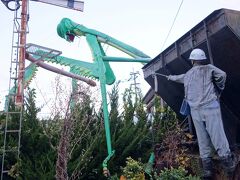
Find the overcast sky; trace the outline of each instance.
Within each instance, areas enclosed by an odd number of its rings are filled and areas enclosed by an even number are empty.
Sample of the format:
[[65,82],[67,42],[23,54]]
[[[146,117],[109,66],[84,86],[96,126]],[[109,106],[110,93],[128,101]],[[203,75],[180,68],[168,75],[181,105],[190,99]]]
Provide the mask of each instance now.
[[[27,43],[33,43],[62,51],[64,56],[91,62],[92,58],[84,37],[77,39],[74,43],[70,43],[64,40],[57,35],[56,30],[57,25],[62,18],[66,17],[89,28],[94,29],[109,35],[123,42],[133,46],[153,58],[184,34],[204,18],[215,10],[222,8],[234,9],[240,11],[240,5],[239,0],[184,0],[170,35],[163,48],[163,45],[182,0],[150,0],[146,1],[134,0],[121,0],[116,1],[112,0],[85,0],[84,12],[75,11],[63,8],[31,1],[29,8],[30,15],[29,24],[29,33],[27,37]],[[0,111],[4,103],[4,97],[8,92],[9,72],[12,42],[13,12],[9,10],[0,2],[0,23],[1,21],[0,39]],[[32,81],[31,88],[37,86],[43,91],[40,96],[38,92],[38,102],[43,101],[43,95],[47,101],[51,101],[51,84],[54,82],[55,74],[40,69],[33,83]],[[125,80],[130,78],[129,73],[133,71],[138,71],[142,73],[141,64],[134,63],[110,63],[118,80]],[[150,88],[141,76],[139,80],[144,93]],[[111,48],[105,47],[108,55],[115,56],[119,56],[119,54]]]

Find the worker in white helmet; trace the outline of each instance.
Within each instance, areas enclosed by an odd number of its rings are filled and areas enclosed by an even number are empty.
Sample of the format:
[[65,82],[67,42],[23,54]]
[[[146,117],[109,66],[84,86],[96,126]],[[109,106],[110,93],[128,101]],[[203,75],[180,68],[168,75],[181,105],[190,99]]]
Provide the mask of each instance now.
[[222,120],[219,100],[220,92],[224,89],[225,85],[226,77],[226,73],[218,68],[210,64],[206,64],[206,56],[204,51],[200,49],[194,49],[191,53],[189,58],[194,66],[185,74],[177,75],[169,75],[167,78],[172,81],[178,82],[184,84],[185,94],[185,98],[189,105],[191,114],[196,131],[198,142],[199,149],[203,167],[203,175],[204,179],[209,179],[213,176],[212,155],[212,145],[216,151],[221,159],[223,166],[228,173],[230,173],[234,171],[236,165],[234,161],[229,148],[229,144],[224,131]]

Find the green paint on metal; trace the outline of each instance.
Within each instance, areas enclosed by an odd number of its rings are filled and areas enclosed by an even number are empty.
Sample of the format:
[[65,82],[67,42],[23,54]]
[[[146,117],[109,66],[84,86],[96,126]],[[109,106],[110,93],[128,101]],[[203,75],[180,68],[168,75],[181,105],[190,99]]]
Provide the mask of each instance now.
[[67,18],[63,18],[59,24],[57,28],[58,35],[63,38],[67,40],[67,41],[71,41],[71,35],[76,36],[85,36],[86,34],[90,34],[96,36],[99,42],[101,42],[107,44],[116,48],[128,54],[132,57],[139,57],[146,58],[150,58],[150,57],[137,49],[118,40],[112,37],[100,32],[99,31],[87,28],[84,26],[76,23]]
[[104,56],[103,59],[103,61],[116,62],[136,62],[143,63],[147,63],[152,59],[148,58],[137,58],[133,59],[122,57],[116,57]]
[[[24,88],[26,88],[30,83],[36,74],[37,70],[37,68],[36,64],[31,64],[25,68],[24,81]],[[9,104],[8,102],[10,97],[14,98],[15,97],[14,94],[16,94],[17,90],[17,86],[16,82],[15,82],[13,87],[10,90],[8,94],[8,95],[5,96],[5,103],[4,108],[6,112],[8,109],[8,104]]]
[[153,152],[152,152],[150,156],[147,165],[146,163],[145,172],[146,173],[151,177],[152,177],[152,171],[155,159],[155,156]]
[[[102,164],[104,168],[107,168],[107,164],[110,159],[114,154],[115,150],[112,150],[109,118],[109,114],[107,105],[106,84],[110,85],[115,82],[116,78],[112,69],[110,66],[109,62],[134,62],[147,63],[151,60],[150,57],[145,54],[137,49],[118,40],[112,37],[98,31],[91,29],[89,29],[82,25],[76,23],[67,18],[63,18],[57,27],[57,31],[58,35],[68,41],[73,41],[76,36],[85,36],[91,50],[94,61],[95,62],[91,63],[62,56],[58,56],[54,57],[44,56],[45,52],[40,50],[36,50],[35,54],[38,54],[44,61],[58,64],[70,67],[70,71],[75,74],[99,80],[100,82],[101,91],[103,107],[104,115],[104,123],[106,136],[108,156],[105,159]],[[107,44],[127,54],[133,58],[111,57],[107,56],[102,47],[102,43]],[[36,64],[33,64],[30,68],[25,70],[25,84],[28,85],[31,80],[34,76],[37,69]],[[72,86],[73,94],[76,89],[77,85],[76,80],[72,80]],[[71,102],[71,107],[73,107],[75,103],[73,98]]]
[[107,164],[108,162],[114,154],[115,152],[115,150],[114,150],[109,154],[108,155],[104,160],[102,164],[103,168],[107,168]]
[[[75,74],[81,75],[87,77],[97,79],[99,79],[99,71],[98,62],[96,61],[94,61],[94,63],[85,62],[80,60],[77,60],[69,58],[62,56],[56,56],[58,57],[50,58],[44,58],[45,61],[71,67]],[[108,62],[104,62],[105,66],[103,66],[107,68],[106,74],[105,72],[106,80],[106,84],[110,85],[114,83],[116,79],[114,74]],[[46,53],[42,51],[36,51],[36,53],[43,55]]]
[[[110,66],[109,61],[122,62],[137,62],[146,63],[150,61],[150,57],[145,54],[137,49],[105,34],[95,30],[86,28],[85,26],[76,23],[67,18],[63,18],[58,25],[57,30],[59,36],[70,42],[74,40],[75,36],[85,36],[91,50],[94,61],[94,67],[88,67],[89,73],[90,74],[99,79],[100,83],[102,99],[104,116],[104,123],[106,136],[108,156],[103,162],[103,168],[107,168],[107,164],[110,159],[114,154],[114,150],[112,150],[110,128],[108,107],[107,107],[106,84],[110,85],[115,82],[115,76]],[[107,57],[102,47],[101,43],[104,43],[116,48],[124,52],[132,57],[132,59],[128,58],[111,57]],[[86,68],[83,62],[81,68]]]
[[96,36],[90,35],[92,34],[87,34],[86,37],[88,43],[92,51],[92,55],[93,55],[95,61],[98,62],[100,86],[101,86],[101,91],[103,107],[104,119],[104,123],[106,135],[107,146],[108,154],[111,154],[112,151],[111,142],[110,126],[109,121],[109,115],[107,106],[106,87],[106,75],[105,77],[106,68],[105,64],[102,59],[103,54],[102,53],[101,49],[97,40]]

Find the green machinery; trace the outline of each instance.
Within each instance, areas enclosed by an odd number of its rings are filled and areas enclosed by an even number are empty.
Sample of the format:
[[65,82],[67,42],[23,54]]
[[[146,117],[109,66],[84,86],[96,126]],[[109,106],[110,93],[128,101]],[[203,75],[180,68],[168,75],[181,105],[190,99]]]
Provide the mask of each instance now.
[[[30,68],[27,69],[25,73],[25,84],[34,74],[36,69],[35,65],[41,66],[41,63],[48,62],[56,63],[70,67],[70,73],[79,76],[83,76],[87,78],[95,79],[99,80],[100,84],[102,98],[104,117],[104,124],[106,136],[107,148],[108,155],[103,162],[103,169],[106,176],[108,176],[109,172],[107,167],[107,163],[114,154],[114,150],[112,149],[111,140],[109,120],[109,115],[107,106],[106,85],[110,85],[114,83],[116,79],[113,71],[110,66],[109,62],[134,62],[147,63],[152,59],[142,52],[137,49],[118,40],[112,37],[98,31],[91,29],[89,29],[82,25],[76,23],[67,18],[63,18],[59,24],[57,28],[58,35],[69,42],[73,42],[76,36],[85,36],[92,53],[92,55],[94,62],[92,63],[82,61],[69,58],[62,56],[58,53],[56,51],[31,44],[25,49],[27,53],[26,57],[33,62]],[[130,58],[120,57],[115,57],[107,56],[103,49],[102,44],[106,44],[118,49],[123,52],[130,56]],[[94,85],[94,82],[87,79],[83,80],[91,85]],[[73,80],[73,88],[75,83],[76,80]]]

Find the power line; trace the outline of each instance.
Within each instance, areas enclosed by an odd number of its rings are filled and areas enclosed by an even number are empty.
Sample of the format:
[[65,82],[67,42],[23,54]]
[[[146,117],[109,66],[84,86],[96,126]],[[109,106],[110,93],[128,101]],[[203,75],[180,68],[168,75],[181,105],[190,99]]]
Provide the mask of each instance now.
[[184,1],[185,0],[182,0],[180,5],[175,16],[172,24],[170,29],[164,42],[162,46],[161,51],[162,51],[164,47],[171,32],[176,20],[179,13],[182,5]]

